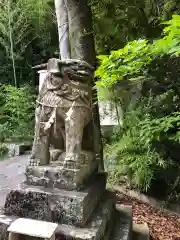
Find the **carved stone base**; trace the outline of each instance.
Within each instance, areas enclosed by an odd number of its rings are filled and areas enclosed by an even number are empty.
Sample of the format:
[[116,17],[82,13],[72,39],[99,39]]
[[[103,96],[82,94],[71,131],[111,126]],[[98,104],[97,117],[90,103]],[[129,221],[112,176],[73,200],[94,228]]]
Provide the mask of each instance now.
[[[91,217],[84,226],[85,227],[81,227],[73,226],[65,224],[59,224],[57,229],[56,230],[56,240],[60,240],[66,239],[73,240],[102,240],[104,235],[108,232],[111,233],[113,229],[113,224],[111,224],[110,229],[108,225],[109,225],[110,221],[113,222],[113,219],[115,215],[115,201],[114,197],[110,193],[106,191]],[[1,215],[0,213],[0,228],[4,229],[3,233],[0,232],[0,240],[5,240],[6,238],[6,231],[7,227],[18,217],[9,217],[6,215]]]
[[27,184],[30,185],[39,186],[43,186],[46,188],[53,188],[73,190],[76,189],[80,189],[90,176],[97,170],[98,166],[98,162],[91,153],[85,152],[83,152],[81,156],[80,155],[78,159],[66,159],[64,155],[64,153],[60,155],[59,160],[46,166],[28,166],[26,170],[26,174]]
[[[132,230],[132,208],[129,206],[117,206],[116,210],[113,203],[115,203],[114,199],[110,197],[107,191],[102,200],[93,213],[91,217],[85,225],[84,227],[77,227],[69,225],[61,224],[63,225],[58,225],[56,232],[56,240],[115,240],[131,240]],[[0,240],[7,240],[8,236],[7,229],[12,222],[18,218],[18,217],[4,215],[4,213],[0,213]]]
[[106,174],[99,174],[95,176],[93,181],[90,181],[88,186],[83,190],[79,192],[75,191],[70,191],[55,189],[49,189],[42,187],[32,186],[28,186],[23,184],[19,190],[14,190],[10,192],[6,199],[5,206],[5,214],[10,215],[15,215],[21,217],[25,217],[34,219],[39,220],[44,220],[48,221],[74,225],[79,226],[83,226],[87,221],[91,215],[99,201],[102,195],[105,190],[106,184]]

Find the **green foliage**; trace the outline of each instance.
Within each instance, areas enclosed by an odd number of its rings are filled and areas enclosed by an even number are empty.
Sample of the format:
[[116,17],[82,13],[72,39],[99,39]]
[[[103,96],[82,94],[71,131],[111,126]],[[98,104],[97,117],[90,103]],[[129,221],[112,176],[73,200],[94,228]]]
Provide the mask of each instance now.
[[[127,41],[132,41],[139,38],[147,38],[151,39],[160,35],[162,27],[159,24],[161,17],[163,13],[163,8],[161,3],[154,0],[127,0],[123,1],[115,0],[90,0],[91,5],[93,13],[94,25],[95,39],[97,52],[100,54],[108,54],[113,49],[118,49],[123,47]],[[167,14],[169,14],[171,10],[167,10]],[[164,19],[167,20],[167,18]]]
[[173,15],[172,19],[163,23],[163,24],[167,26],[163,29],[163,32],[165,36],[161,39],[154,41],[153,46],[153,54],[157,54],[161,55],[166,54],[174,55],[178,56],[180,53],[180,15]]
[[20,88],[16,88],[10,85],[1,85],[0,88],[0,130],[1,142],[4,141],[11,141],[32,140],[33,133],[34,105],[34,103],[35,103],[33,94],[30,90],[29,86],[25,86]]
[[[153,41],[139,40],[130,42],[123,48],[116,51],[112,51],[110,55],[100,56],[99,58],[101,62],[100,66],[96,72],[96,76],[99,77],[96,87],[103,98],[107,99],[105,92],[114,92],[119,86],[121,90],[119,98],[122,98],[121,92],[127,94],[128,86],[143,80],[142,98],[135,109],[125,113],[124,124],[114,135],[110,143],[106,146],[105,151],[106,164],[110,172],[110,180],[117,183],[124,175],[128,177],[128,181],[131,187],[138,188],[143,191],[147,191],[152,187],[154,182],[161,180],[164,184],[168,193],[174,192],[170,196],[177,199],[180,191],[178,185],[179,181],[178,178],[180,170],[179,164],[180,132],[180,114],[179,110],[180,106],[180,73],[179,66],[180,32],[179,30],[180,16],[174,15],[171,20],[164,22],[165,27],[161,38]],[[115,100],[113,94],[111,100]]]
[[177,200],[180,190],[177,183],[180,172],[179,162],[180,134],[179,136],[180,116],[179,110],[180,106],[180,81],[179,58],[171,58],[166,55],[164,57],[158,58],[152,61],[148,68],[147,76],[151,76],[150,80],[146,79],[144,82],[142,91],[143,97],[137,104],[135,109],[125,113],[125,116],[123,125],[113,136],[109,144],[105,149],[105,159],[110,176],[111,182],[119,182],[124,175],[128,176],[128,181],[131,187],[138,188],[143,191],[146,191],[152,188],[154,183],[157,185],[157,181],[162,181],[166,189],[166,194],[169,195],[169,200]]
[[[2,83],[6,82],[10,84],[14,84],[13,69],[14,67],[18,85],[19,86],[23,83],[27,83],[32,77],[32,71],[31,66],[41,62],[46,61],[49,57],[53,55],[58,45],[57,31],[54,19],[52,0],[45,1],[41,0],[28,0],[16,0],[18,1],[6,0],[4,1],[0,0],[0,69],[0,82]],[[14,58],[15,65],[13,68],[12,60]]]
[[[141,130],[140,124],[146,123],[149,117],[145,115],[143,109],[140,107],[135,110],[127,113],[125,118],[123,128],[120,128],[115,134],[110,145],[105,147],[105,158],[108,164],[108,169],[110,169],[110,181],[118,182],[122,175],[128,175],[128,180],[130,185],[141,190],[146,191],[150,188],[152,180],[156,177],[157,173],[167,167],[167,164],[163,158],[163,155],[157,153],[152,146],[155,139],[156,138],[148,135],[149,131],[148,125],[145,125],[143,130]],[[113,168],[109,167],[109,166],[113,166]],[[149,139],[152,137],[153,139]],[[145,135],[144,137],[143,132]]]
[[101,79],[100,80],[96,82],[96,86],[99,87],[103,87],[107,88],[112,86],[118,82],[118,81],[125,80],[129,79],[129,77],[134,76],[141,76],[145,74],[145,66],[151,61],[151,57],[150,46],[147,40],[133,40],[135,41],[129,43],[123,48],[116,51],[112,51],[110,56],[101,56],[97,57],[101,60],[101,64],[100,66],[95,73],[96,77],[100,77]]
[[113,88],[118,82],[126,80],[131,81],[139,81],[139,77],[147,78],[147,73],[149,64],[155,59],[162,56],[166,54],[170,54],[172,56],[179,55],[180,51],[180,16],[175,14],[170,21],[169,21],[163,23],[167,25],[162,32],[166,35],[159,40],[155,40],[153,43],[149,43],[148,40],[135,40],[129,43],[123,48],[116,51],[112,51],[110,55],[101,55],[97,57],[100,59],[100,65],[95,74],[96,77],[99,77],[99,79],[96,83],[96,87],[102,96],[104,90]]
[[[169,155],[167,150],[168,146],[167,142],[174,140],[179,142],[180,139],[177,134],[179,132],[180,118],[180,113],[178,112],[168,116],[158,118],[154,118],[149,112],[149,104],[146,103],[142,101],[141,104],[132,111],[127,113],[124,121],[124,125],[114,134],[110,144],[105,147],[105,155],[106,165],[110,174],[110,181],[113,183],[117,183],[124,175],[128,176],[128,181],[131,187],[137,188],[143,191],[147,191],[152,185],[153,180],[162,179],[169,185],[177,181],[176,175],[174,172],[174,177],[171,181],[167,176],[167,179],[164,178],[164,173],[168,168],[168,172],[177,165],[177,162]],[[175,128],[177,132],[174,132]]]
[[7,154],[8,150],[5,145],[4,145],[0,143],[0,160]]
[[[149,118],[147,118],[139,123],[139,126],[141,130],[140,135],[141,140],[143,141],[145,146],[151,142],[156,141],[161,141],[161,142],[166,139],[171,140],[178,141],[176,142],[180,143],[180,114],[178,111],[167,116],[165,116],[158,118],[153,119]],[[176,129],[176,132],[173,134],[171,134],[171,130],[173,130]]]
[[[14,1],[10,0],[0,0],[0,30],[1,34],[0,45],[0,83],[4,82],[13,84],[12,57],[9,53],[10,47],[9,43],[8,16],[10,16],[12,32],[13,38],[16,74],[19,85],[26,83],[33,77],[31,70],[31,66],[44,62],[50,57],[54,56],[58,46],[57,27],[55,23],[54,12],[54,0],[49,0],[45,1],[41,0],[18,0]],[[123,47],[127,41],[132,41],[139,38],[145,39],[143,38],[153,39],[159,37],[161,32],[162,26],[159,24],[162,19],[166,21],[170,19],[173,13],[178,13],[178,8],[179,4],[178,0],[154,1],[156,0],[128,0],[124,1],[114,0],[89,0],[92,8],[96,49],[97,53],[104,54],[108,54],[113,49],[115,50]],[[9,2],[11,7],[10,11],[10,15],[7,12],[7,2]]]
[[132,41],[139,38],[152,40],[160,37],[162,29],[162,25],[160,23],[163,21],[167,21],[171,18],[173,14],[180,14],[180,4],[179,0],[127,0],[123,1],[115,0],[89,0],[93,12],[94,28],[96,48],[98,54],[109,54],[112,49],[116,50],[123,47],[127,42]]

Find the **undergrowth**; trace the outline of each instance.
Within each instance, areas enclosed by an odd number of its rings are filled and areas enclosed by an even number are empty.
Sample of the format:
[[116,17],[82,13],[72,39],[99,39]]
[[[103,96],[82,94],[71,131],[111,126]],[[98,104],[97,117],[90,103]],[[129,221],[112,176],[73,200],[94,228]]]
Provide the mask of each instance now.
[[[99,56],[100,61],[100,65],[94,75],[98,78],[96,82],[96,88],[99,94],[99,99],[114,101],[118,108],[119,101],[123,112],[123,125],[118,127],[106,146],[105,147],[105,162],[110,175],[109,179],[111,183],[118,183],[125,179],[123,183],[139,190],[146,192],[156,189],[156,193],[160,192],[167,196],[169,201],[180,199],[180,166],[179,162],[180,140],[180,60],[180,15],[173,15],[170,21],[163,23],[164,27],[161,37],[150,41],[146,39],[140,39],[129,42],[122,48],[112,52],[108,55]],[[137,104],[128,99],[131,93],[130,90],[133,85],[141,85],[141,98]],[[107,96],[106,92],[112,93]]]
[[26,86],[19,88],[9,85],[5,85],[1,84],[0,87],[0,142],[12,142],[31,141],[33,137],[34,113],[35,98],[30,86]]
[[179,177],[180,171],[179,162],[174,158],[169,150],[174,142],[175,143],[179,144],[180,118],[180,112],[173,113],[167,116],[155,117],[150,110],[153,105],[154,98],[149,98],[148,105],[146,100],[142,99],[140,104],[133,110],[126,113],[123,126],[116,128],[109,142],[105,146],[104,152],[105,154],[105,163],[109,173],[109,180],[110,184],[117,184],[122,183],[131,188],[138,189],[143,192],[148,192],[152,187],[154,182],[163,181],[166,186],[166,195],[169,195],[169,201],[179,200],[180,195],[179,194],[180,191],[179,186],[180,181]]
[[4,144],[0,144],[0,160],[4,158],[2,157],[5,157],[8,152],[8,149],[7,148]]

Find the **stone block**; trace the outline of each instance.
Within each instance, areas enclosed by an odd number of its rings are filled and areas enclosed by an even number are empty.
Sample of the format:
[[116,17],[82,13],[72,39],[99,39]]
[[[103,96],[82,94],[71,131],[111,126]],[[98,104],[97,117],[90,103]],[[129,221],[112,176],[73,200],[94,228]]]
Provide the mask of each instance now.
[[88,222],[87,222],[83,228],[74,227],[74,226],[63,225],[59,225],[57,229],[56,235],[58,238],[59,234],[62,238],[64,235],[67,239],[80,240],[99,240],[103,239],[105,232],[107,233],[106,229],[108,228],[108,223],[113,221],[113,219],[115,208],[115,199],[113,195],[106,191],[103,198],[93,213],[91,217]]
[[8,226],[4,223],[0,223],[0,240],[7,240],[8,238],[8,234],[7,230]]
[[19,217],[12,216],[8,216],[4,215],[3,211],[0,211],[0,240],[7,240],[8,238],[8,234],[7,230],[10,224],[18,218]]
[[8,150],[8,155],[9,157],[18,156],[20,155],[20,148],[18,144],[16,144],[10,143],[12,144],[8,144],[6,145]]
[[117,205],[116,208],[116,214],[114,227],[113,232],[111,238],[113,240],[131,240],[132,238],[132,207],[130,206],[121,205]]
[[96,174],[90,181],[84,189],[80,191],[70,191],[55,189],[50,189],[39,186],[29,186],[22,183],[21,188],[11,191],[8,195],[6,199],[5,206],[5,214],[10,215],[15,215],[21,217],[25,217],[33,219],[49,221],[80,226],[84,225],[90,217],[105,190],[106,184],[106,174]]
[[9,240],[18,239],[19,239],[18,237],[22,235],[38,238],[43,239],[50,239],[55,240],[55,232],[58,226],[58,224],[49,222],[33,220],[34,219],[20,218],[13,222],[7,230],[10,234],[9,235]]
[[30,150],[31,148],[31,144],[29,143],[30,144],[22,143],[5,143],[6,148],[7,146],[8,152],[8,156],[11,157],[18,156],[24,154],[25,152]]
[[107,223],[107,225],[102,239],[100,240],[111,240],[111,236],[113,231],[114,225],[114,220],[116,216],[115,214],[115,210],[114,208],[113,213],[111,217]]
[[27,183],[28,185],[41,186],[48,188],[68,189],[69,190],[80,189],[90,176],[97,170],[98,166],[98,161],[93,157],[91,153],[84,152],[82,157],[81,159],[80,157],[78,161],[70,161],[64,162],[63,159],[63,154],[60,155],[59,160],[54,163],[50,165],[44,166],[28,166],[26,170],[26,177]]
[[133,240],[150,240],[150,235],[148,226],[145,222],[145,224],[133,224]]
[[27,191],[23,189],[19,189],[21,190],[12,190],[7,196],[4,209],[5,209],[5,214],[10,215],[15,215],[20,217],[24,217],[41,220],[51,221],[51,210],[49,207],[49,200],[48,195],[46,192],[40,191],[39,192]]

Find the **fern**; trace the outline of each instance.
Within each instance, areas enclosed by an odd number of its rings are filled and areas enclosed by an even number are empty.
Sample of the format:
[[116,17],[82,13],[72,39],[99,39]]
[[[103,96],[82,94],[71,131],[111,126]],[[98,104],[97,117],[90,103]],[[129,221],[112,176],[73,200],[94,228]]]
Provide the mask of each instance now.
[[[164,151],[163,139],[171,140],[172,136],[169,132],[179,126],[180,116],[179,111],[168,116],[158,118],[154,118],[151,114],[148,114],[147,106],[144,104],[147,102],[142,100],[140,106],[138,106],[132,111],[126,114],[123,127],[118,130],[113,136],[110,144],[105,146],[105,157],[106,167],[110,173],[110,183],[118,183],[121,179],[122,176],[127,176],[129,185],[146,192],[151,186],[152,182],[167,169],[171,169],[175,163],[170,158],[166,156],[166,151]],[[148,101],[148,106],[154,103],[152,98],[150,103]]]

